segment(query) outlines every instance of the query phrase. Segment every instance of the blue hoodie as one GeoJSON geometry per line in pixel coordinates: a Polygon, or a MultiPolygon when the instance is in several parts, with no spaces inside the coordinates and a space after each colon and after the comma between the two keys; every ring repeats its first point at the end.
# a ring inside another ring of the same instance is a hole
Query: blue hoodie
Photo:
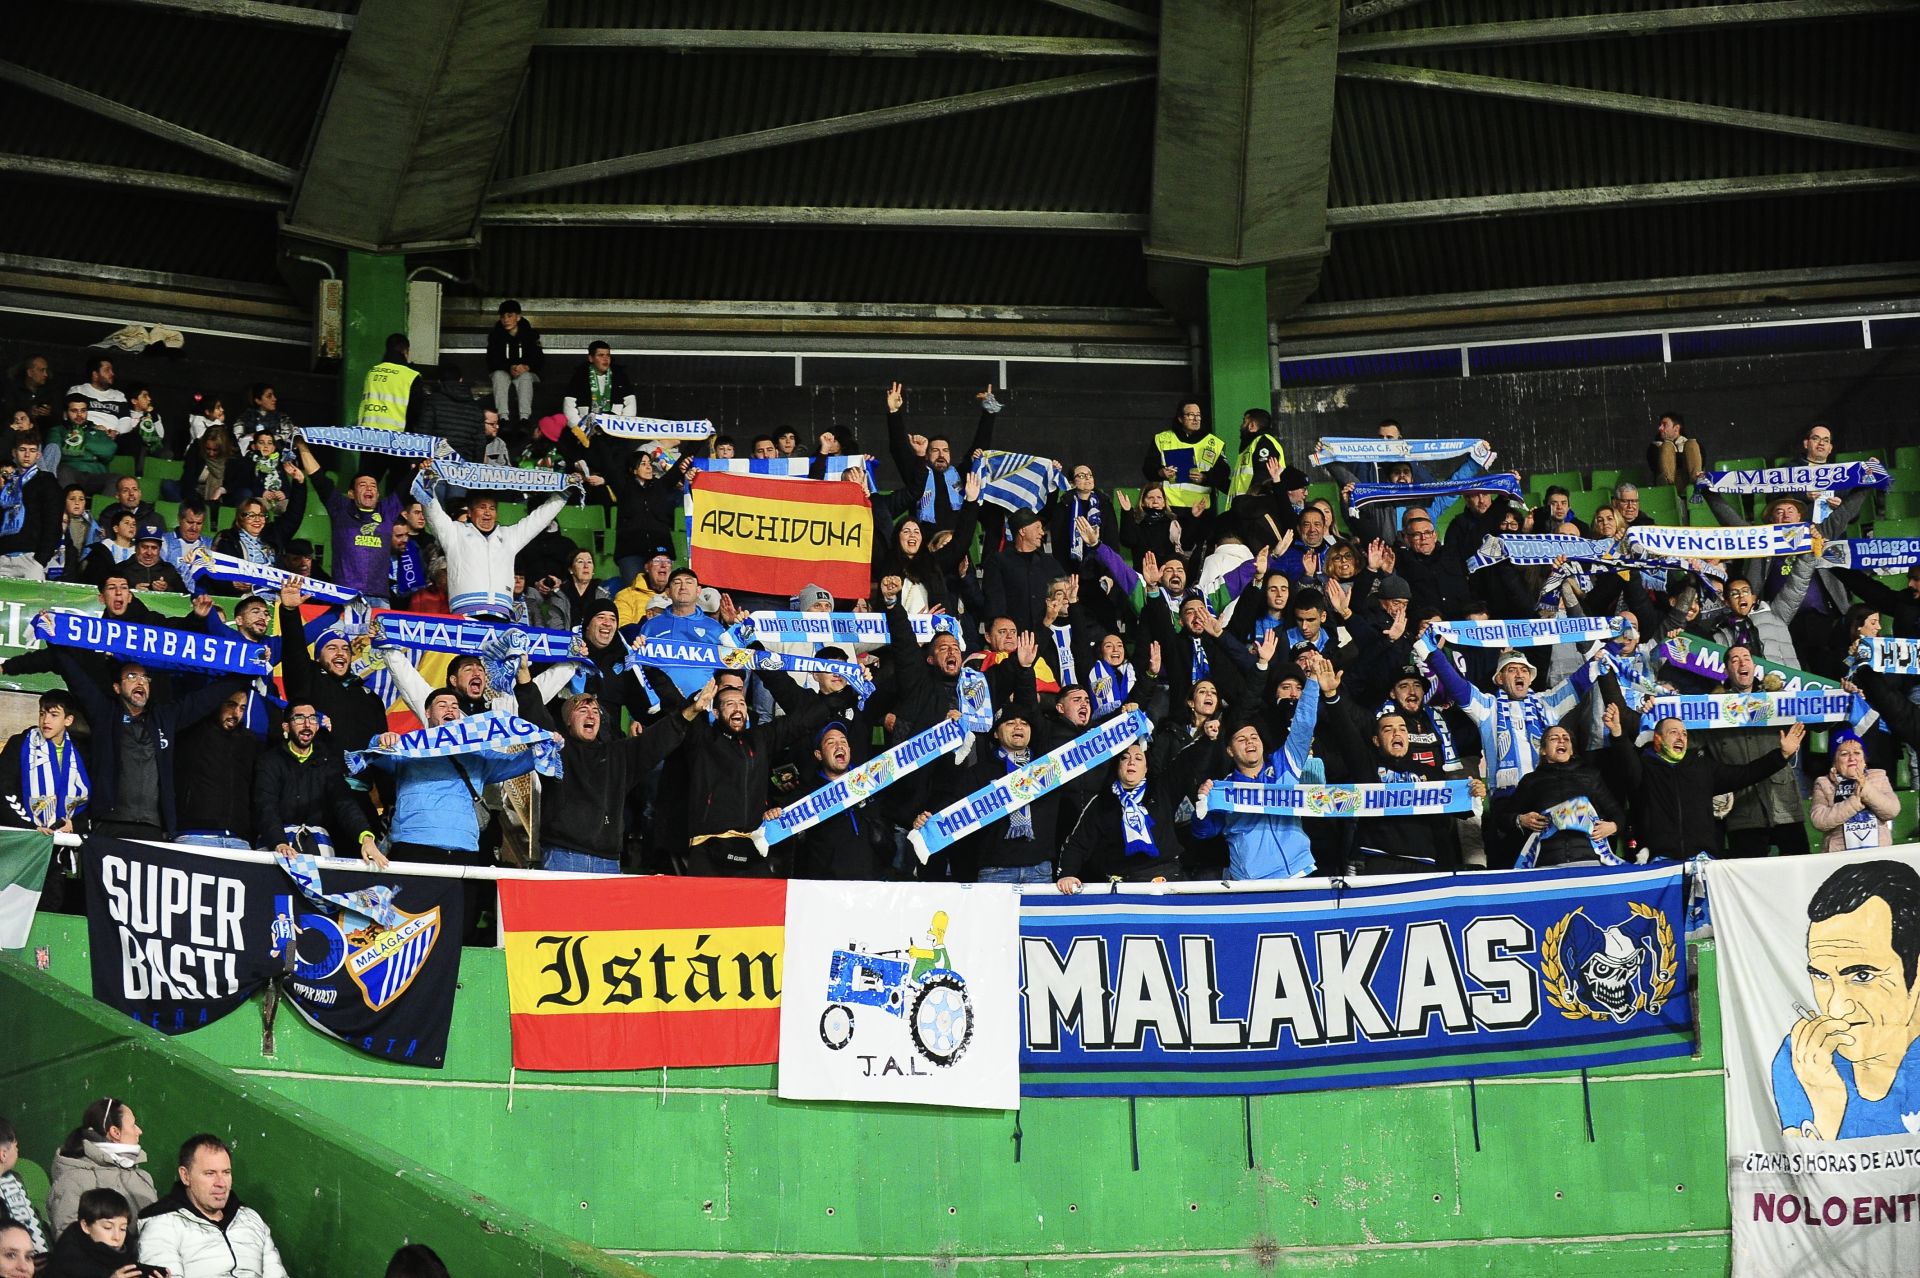
{"type": "MultiPolygon", "coordinates": [[[[1194,820],[1193,833],[1196,838],[1225,837],[1229,851],[1229,879],[1235,881],[1300,877],[1312,873],[1315,865],[1307,835],[1299,818],[1258,813],[1218,812],[1194,820]]],[[[1241,781],[1253,784],[1273,785],[1300,782],[1310,769],[1309,753],[1320,704],[1319,682],[1309,680],[1297,704],[1286,741],[1252,778],[1242,776],[1237,770],[1221,781],[1241,781]]]]}

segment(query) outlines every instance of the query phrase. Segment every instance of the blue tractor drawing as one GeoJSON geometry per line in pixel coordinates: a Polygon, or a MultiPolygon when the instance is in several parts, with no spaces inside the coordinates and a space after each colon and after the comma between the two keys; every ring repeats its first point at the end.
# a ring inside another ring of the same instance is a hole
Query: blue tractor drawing
{"type": "Polygon", "coordinates": [[[916,1051],[931,1063],[946,1068],[957,1061],[969,1045],[974,1027],[973,1012],[963,976],[946,966],[930,966],[914,974],[919,964],[903,950],[864,951],[851,941],[848,948],[835,950],[830,961],[828,1006],[822,1013],[818,1032],[826,1046],[837,1051],[845,1048],[853,1040],[855,1007],[877,1008],[904,1019],[916,1051]]]}

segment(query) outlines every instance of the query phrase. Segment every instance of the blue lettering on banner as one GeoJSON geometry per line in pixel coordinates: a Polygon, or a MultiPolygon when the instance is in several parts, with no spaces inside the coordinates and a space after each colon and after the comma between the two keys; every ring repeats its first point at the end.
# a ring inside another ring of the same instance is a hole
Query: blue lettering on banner
{"type": "Polygon", "coordinates": [[[1255,1094],[1497,1076],[1685,1056],[1692,1048],[1685,928],[1686,867],[1593,867],[1343,883],[1306,880],[1270,891],[1174,894],[1130,890],[1021,898],[1023,1096],[1255,1094]]]}

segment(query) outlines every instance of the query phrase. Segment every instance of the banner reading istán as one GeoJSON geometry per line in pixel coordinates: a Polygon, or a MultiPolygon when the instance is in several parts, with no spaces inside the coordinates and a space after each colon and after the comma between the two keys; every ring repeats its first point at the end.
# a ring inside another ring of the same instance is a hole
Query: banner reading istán
{"type": "Polygon", "coordinates": [[[868,594],[874,523],[869,500],[861,486],[847,482],[750,476],[708,472],[695,475],[690,503],[690,564],[702,581],[725,589],[774,595],[792,595],[808,584],[817,584],[839,598],[858,599],[868,594]]]}

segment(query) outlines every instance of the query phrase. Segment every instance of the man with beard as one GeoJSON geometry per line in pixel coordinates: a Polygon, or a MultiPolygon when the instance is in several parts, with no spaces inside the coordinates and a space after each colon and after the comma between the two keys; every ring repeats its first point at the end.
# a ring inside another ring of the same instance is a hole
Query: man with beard
{"type": "Polygon", "coordinates": [[[886,394],[890,454],[903,478],[904,493],[914,502],[914,514],[921,524],[938,531],[955,529],[964,502],[963,481],[975,455],[991,447],[994,421],[1002,406],[994,397],[991,384],[977,397],[982,409],[970,446],[961,458],[963,465],[956,468],[950,440],[943,434],[920,436],[909,431],[905,418],[903,386],[894,382],[886,394]]]}
{"type": "Polygon", "coordinates": [[[1161,597],[1149,598],[1142,615],[1148,638],[1160,644],[1163,677],[1173,702],[1184,701],[1199,679],[1212,679],[1222,700],[1238,708],[1249,697],[1245,647],[1226,638],[1221,625],[1205,598],[1191,591],[1179,604],[1179,630],[1175,631],[1167,605],[1161,597]]]}
{"type": "MultiPolygon", "coordinates": [[[[889,634],[888,655],[893,684],[893,710],[888,726],[888,744],[894,746],[936,725],[958,706],[958,684],[964,661],[959,638],[944,629],[936,632],[924,648],[918,641],[905,609],[897,604],[886,611],[889,634]]],[[[904,868],[914,858],[906,834],[918,813],[933,809],[930,769],[920,769],[884,791],[884,808],[894,829],[895,868],[904,868]]]]}
{"type": "MultiPolygon", "coordinates": [[[[1008,810],[948,849],[945,856],[953,877],[991,883],[1020,884],[1052,883],[1062,790],[1056,787],[1025,804],[1008,810]]],[[[942,808],[1023,768],[1042,752],[1034,741],[1034,726],[1039,714],[1029,702],[1001,708],[991,734],[976,734],[969,764],[942,772],[950,789],[934,800],[942,808]]],[[[932,814],[929,810],[914,818],[914,829],[922,827],[932,814]]]]}
{"type": "MultiPolygon", "coordinates": [[[[885,862],[892,854],[891,827],[875,794],[795,835],[794,877],[811,879],[864,880],[878,878],[885,862]]],[[[854,750],[847,729],[841,721],[833,718],[816,732],[811,755],[818,790],[839,781],[854,765],[854,750]]]]}
{"type": "Polygon", "coordinates": [[[344,855],[347,847],[357,843],[360,859],[377,869],[388,863],[378,848],[368,820],[348,783],[343,759],[322,729],[321,712],[313,702],[293,695],[282,712],[280,737],[258,762],[250,789],[254,846],[275,848],[283,854],[344,855]]]}
{"type": "MultiPolygon", "coordinates": [[[[1608,861],[1612,854],[1606,844],[1626,822],[1626,812],[1593,760],[1576,755],[1570,730],[1557,723],[1542,734],[1540,760],[1535,769],[1522,779],[1513,796],[1511,819],[1528,844],[1517,861],[1521,868],[1608,861]]],[[[1619,708],[1609,705],[1603,719],[1609,731],[1618,731],[1620,724],[1619,708]]]]}
{"type": "Polygon", "coordinates": [[[180,760],[177,764],[179,842],[195,845],[242,849],[253,848],[251,796],[261,742],[246,726],[247,693],[233,693],[222,702],[217,712],[186,731],[181,740],[180,760]]]}
{"type": "MultiPolygon", "coordinates": [[[[1051,714],[1033,723],[1035,748],[1038,753],[1049,753],[1091,731],[1093,716],[1092,700],[1086,688],[1076,685],[1064,688],[1056,699],[1051,714]]],[[[1097,769],[1092,769],[1067,782],[1057,792],[1061,801],[1060,826],[1070,829],[1100,786],[1097,769]]],[[[1130,712],[1135,706],[1129,701],[1120,707],[1120,713],[1130,712]]]]}

